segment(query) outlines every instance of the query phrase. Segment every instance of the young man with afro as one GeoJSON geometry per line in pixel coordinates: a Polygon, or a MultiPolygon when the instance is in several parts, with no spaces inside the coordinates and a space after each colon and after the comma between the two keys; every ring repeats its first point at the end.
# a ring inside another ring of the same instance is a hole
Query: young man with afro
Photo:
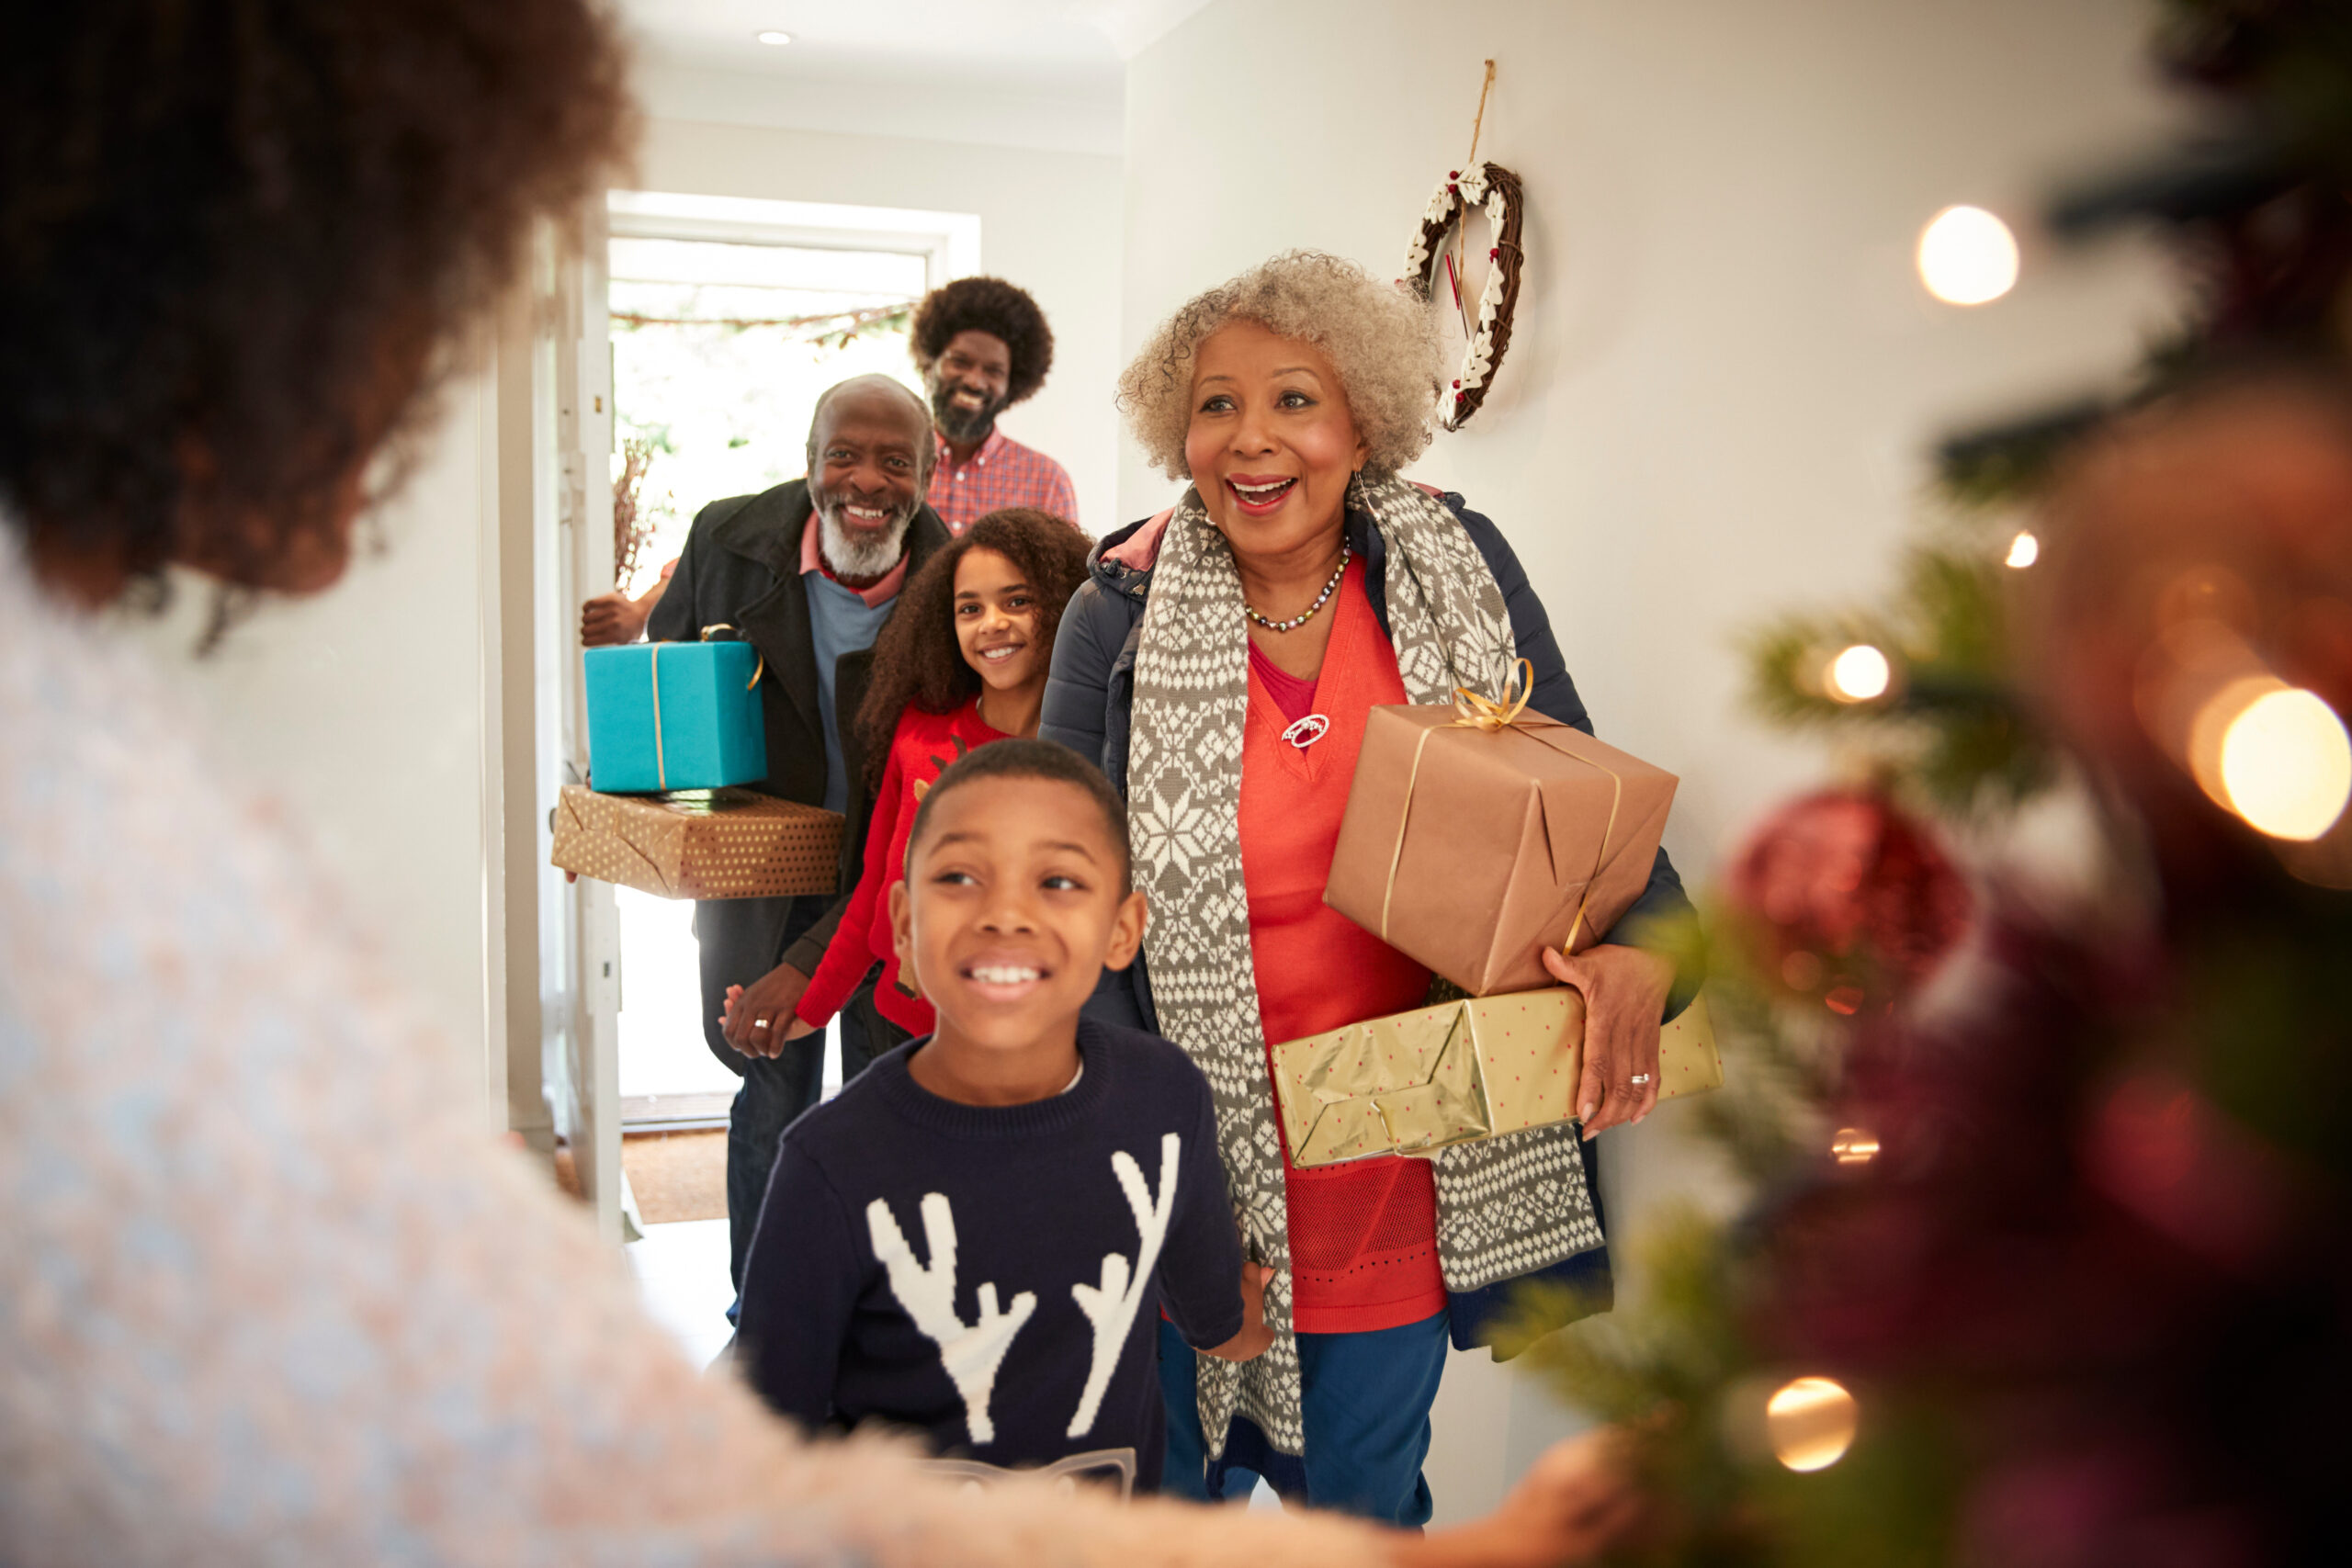
{"type": "Polygon", "coordinates": [[[1043,385],[1052,362],[1053,336],[1042,312],[1029,293],[997,277],[968,276],[935,288],[917,306],[910,330],[910,349],[931,401],[940,446],[927,501],[953,533],[959,533],[979,516],[1001,508],[1031,507],[1078,525],[1075,493],[1067,470],[1056,460],[1003,434],[995,423],[1002,411],[1028,398],[1043,385]]]}

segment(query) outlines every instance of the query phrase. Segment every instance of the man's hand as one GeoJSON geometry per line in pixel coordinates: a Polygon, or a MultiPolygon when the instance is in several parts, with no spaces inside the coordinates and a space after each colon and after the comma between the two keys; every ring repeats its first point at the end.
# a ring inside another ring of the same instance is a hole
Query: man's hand
{"type": "Polygon", "coordinates": [[[787,964],[781,964],[747,987],[729,987],[720,1021],[724,1037],[731,1047],[750,1056],[773,1058],[777,1055],[787,1040],[786,1028],[810,977],[787,964]]]}
{"type": "Polygon", "coordinates": [[[1627,1470],[1622,1432],[1607,1428],[1557,1444],[1542,1456],[1495,1512],[1469,1524],[1396,1542],[1391,1556],[1401,1568],[1548,1568],[1593,1561],[1623,1540],[1642,1519],[1645,1506],[1627,1470]]]}
{"type": "Polygon", "coordinates": [[[1204,1352],[1231,1361],[1247,1361],[1264,1352],[1272,1343],[1273,1332],[1264,1320],[1263,1298],[1266,1286],[1277,1271],[1271,1267],[1246,1261],[1242,1266],[1240,1285],[1244,1306],[1245,1322],[1241,1330],[1233,1337],[1204,1352]]]}
{"type": "Polygon", "coordinates": [[[1587,1140],[1611,1126],[1640,1122],[1654,1109],[1658,1094],[1658,1061],[1661,1021],[1675,973],[1672,961],[1639,948],[1603,942],[1572,957],[1546,948],[1542,958],[1553,976],[1581,992],[1587,1010],[1582,1071],[1576,1101],[1587,1140]]]}
{"type": "Polygon", "coordinates": [[[582,606],[581,637],[582,648],[622,645],[633,642],[641,635],[659,591],[641,601],[631,601],[616,590],[586,600],[582,606]]]}

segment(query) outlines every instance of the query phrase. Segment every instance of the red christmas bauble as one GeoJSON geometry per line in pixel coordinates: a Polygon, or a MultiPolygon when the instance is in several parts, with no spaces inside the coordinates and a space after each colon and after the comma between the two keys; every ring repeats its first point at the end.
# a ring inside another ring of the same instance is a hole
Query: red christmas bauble
{"type": "Polygon", "coordinates": [[[1973,902],[1968,886],[1928,830],[1872,791],[1832,790],[1806,796],[1781,809],[1754,834],[1730,871],[1727,886],[1734,908],[1745,918],[1763,967],[1793,990],[1822,997],[1837,1012],[1853,1013],[1867,1002],[1889,1003],[1922,982],[1956,946],[1966,929],[1973,902]]]}

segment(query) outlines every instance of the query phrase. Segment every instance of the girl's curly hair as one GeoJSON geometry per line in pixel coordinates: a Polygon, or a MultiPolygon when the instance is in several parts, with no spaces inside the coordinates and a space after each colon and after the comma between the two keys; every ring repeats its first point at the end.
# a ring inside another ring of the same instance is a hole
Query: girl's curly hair
{"type": "Polygon", "coordinates": [[[193,554],[231,581],[263,582],[307,545],[325,542],[339,559],[354,475],[415,414],[456,338],[505,286],[538,218],[566,216],[598,195],[631,127],[622,51],[597,0],[78,0],[17,10],[0,53],[0,491],[36,549],[101,559],[151,581],[169,559],[193,554]]]}
{"type": "Polygon", "coordinates": [[[1398,286],[1378,279],[1357,264],[1328,254],[1296,250],[1281,254],[1187,302],[1152,333],[1117,379],[1117,402],[1148,462],[1173,479],[1190,478],[1184,449],[1190,421],[1193,359],[1202,343],[1231,321],[1251,321],[1283,337],[1311,344],[1329,358],[1367,453],[1366,472],[1372,479],[1391,476],[1419,457],[1432,440],[1444,355],[1434,311],[1398,286]]]}
{"type": "Polygon", "coordinates": [[[1023,401],[1042,386],[1051,367],[1055,340],[1042,310],[1025,290],[994,276],[976,276],[954,280],[930,292],[917,307],[910,329],[911,353],[921,374],[927,379],[936,360],[957,333],[973,329],[995,335],[1006,344],[1010,360],[1007,406],[1023,401]]]}
{"type": "Polygon", "coordinates": [[[952,711],[980,690],[982,682],[963,658],[953,618],[956,575],[960,560],[973,549],[990,549],[1012,561],[1036,595],[1039,656],[1049,659],[1061,614],[1086,577],[1089,541],[1069,523],[1037,509],[1007,508],[983,514],[909,580],[874,646],[869,681],[856,720],[865,759],[864,786],[870,793],[878,787],[900,716],[910,705],[935,714],[952,711]]]}

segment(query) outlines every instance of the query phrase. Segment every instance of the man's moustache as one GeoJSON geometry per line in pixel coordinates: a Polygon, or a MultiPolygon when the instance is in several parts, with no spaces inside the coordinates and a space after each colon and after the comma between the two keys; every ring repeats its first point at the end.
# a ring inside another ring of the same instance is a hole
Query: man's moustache
{"type": "Polygon", "coordinates": [[[850,495],[820,493],[818,502],[819,507],[845,525],[865,527],[890,525],[912,514],[912,503],[878,502],[850,495]],[[853,525],[841,515],[843,510],[853,504],[886,513],[881,525],[860,521],[853,525]]]}
{"type": "Polygon", "coordinates": [[[957,385],[944,385],[934,396],[934,406],[952,409],[959,412],[986,412],[994,411],[1001,406],[1001,400],[985,389],[957,385]],[[955,400],[958,396],[967,392],[980,399],[976,407],[967,409],[955,400]]]}

